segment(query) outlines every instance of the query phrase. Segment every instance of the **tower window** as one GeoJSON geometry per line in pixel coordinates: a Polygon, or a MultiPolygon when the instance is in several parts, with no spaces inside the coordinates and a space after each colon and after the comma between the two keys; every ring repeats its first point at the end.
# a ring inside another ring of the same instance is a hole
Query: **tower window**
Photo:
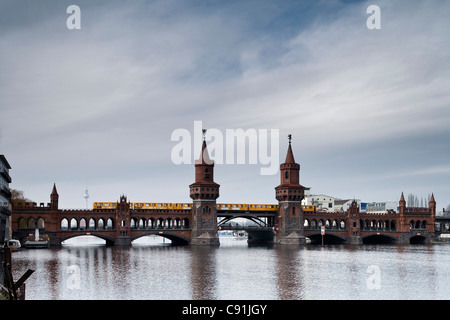
{"type": "Polygon", "coordinates": [[[285,179],[288,179],[289,178],[289,174],[287,170],[285,173],[285,179]]]}
{"type": "Polygon", "coordinates": [[[211,212],[211,208],[209,206],[205,206],[204,208],[203,206],[202,213],[203,217],[205,217],[205,218],[210,216],[211,212]]]}
{"type": "Polygon", "coordinates": [[[210,174],[208,168],[206,168],[205,171],[205,179],[209,179],[210,178],[210,174]]]}

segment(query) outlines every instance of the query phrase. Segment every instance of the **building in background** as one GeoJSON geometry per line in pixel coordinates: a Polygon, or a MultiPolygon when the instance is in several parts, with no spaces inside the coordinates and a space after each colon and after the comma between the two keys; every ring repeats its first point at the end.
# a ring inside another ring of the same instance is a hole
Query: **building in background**
{"type": "Polygon", "coordinates": [[[353,201],[356,201],[358,207],[360,211],[361,212],[365,212],[366,208],[366,203],[361,202],[361,200],[355,199],[335,199],[334,203],[334,207],[336,212],[346,212],[350,207],[353,201]]]}
{"type": "Polygon", "coordinates": [[[398,203],[394,201],[387,201],[383,202],[373,202],[367,203],[366,213],[378,214],[382,214],[390,212],[394,212],[397,213],[398,211],[398,203]]]}
{"type": "Polygon", "coordinates": [[[9,187],[11,180],[9,173],[10,166],[4,155],[0,155],[0,246],[2,246],[5,242],[9,240],[9,235],[10,231],[9,224],[11,213],[10,203],[11,193],[9,187]]]}
{"type": "Polygon", "coordinates": [[[302,205],[312,205],[316,206],[317,210],[317,211],[324,212],[335,212],[335,206],[334,208],[335,198],[327,195],[322,194],[316,195],[306,194],[305,192],[304,200],[303,198],[302,205]]]}
{"type": "Polygon", "coordinates": [[[9,241],[10,225],[11,208],[10,203],[11,193],[9,189],[9,183],[11,183],[11,178],[9,172],[10,166],[4,155],[0,155],[0,261],[0,285],[3,286],[5,285],[5,276],[4,261],[8,261],[3,252],[3,245],[9,241]]]}

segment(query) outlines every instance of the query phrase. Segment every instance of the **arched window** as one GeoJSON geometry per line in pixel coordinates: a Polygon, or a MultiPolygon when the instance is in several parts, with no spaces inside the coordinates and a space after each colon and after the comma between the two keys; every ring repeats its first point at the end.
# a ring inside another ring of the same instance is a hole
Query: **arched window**
{"type": "Polygon", "coordinates": [[[207,168],[206,167],[204,173],[205,171],[205,179],[209,179],[210,177],[209,169],[207,168]]]}
{"type": "Polygon", "coordinates": [[[337,219],[334,219],[332,223],[332,229],[338,229],[338,223],[337,219]]]}
{"type": "Polygon", "coordinates": [[[310,225],[310,223],[308,219],[304,219],[304,227],[305,229],[309,229],[310,225]]]}
{"type": "Polygon", "coordinates": [[[121,222],[121,227],[125,227],[126,226],[126,222],[125,219],[122,219],[121,222]]]}
{"type": "Polygon", "coordinates": [[[70,228],[71,230],[75,230],[78,229],[78,221],[74,218],[72,218],[70,222],[70,228]]]}
{"type": "Polygon", "coordinates": [[[61,220],[61,226],[60,224],[61,230],[68,230],[68,220],[65,218],[61,220]]]}
{"type": "Polygon", "coordinates": [[[98,230],[104,230],[105,226],[104,219],[102,218],[101,217],[98,221],[97,226],[98,230]]]}
{"type": "Polygon", "coordinates": [[[289,172],[287,171],[285,171],[285,179],[288,179],[289,177],[289,172]]]}
{"type": "Polygon", "coordinates": [[[87,226],[86,219],[84,218],[83,217],[80,221],[80,230],[86,230],[87,226]]]}
{"type": "Polygon", "coordinates": [[[107,223],[107,229],[114,229],[114,221],[110,218],[108,218],[107,223]]]}
{"type": "Polygon", "coordinates": [[[89,219],[89,224],[88,226],[89,230],[95,230],[95,220],[92,218],[89,219]]]}
{"type": "Polygon", "coordinates": [[[296,209],[294,205],[291,210],[291,213],[292,217],[295,217],[296,213],[296,209]]]}
{"type": "Polygon", "coordinates": [[[188,229],[190,227],[189,224],[189,220],[188,218],[184,218],[183,221],[183,228],[188,229]]]}
{"type": "Polygon", "coordinates": [[[45,225],[44,220],[43,218],[39,218],[37,221],[37,228],[42,229],[44,229],[45,225]]]}
{"type": "Polygon", "coordinates": [[[203,210],[202,212],[204,216],[208,216],[211,212],[211,210],[209,206],[205,206],[204,208],[203,206],[203,210]]]}
{"type": "Polygon", "coordinates": [[[392,231],[396,230],[396,223],[393,219],[391,222],[391,229],[392,231]]]}
{"type": "Polygon", "coordinates": [[[341,220],[340,223],[340,227],[341,229],[345,229],[346,227],[345,221],[343,220],[341,220]]]}
{"type": "Polygon", "coordinates": [[[19,218],[18,224],[18,228],[21,229],[26,229],[27,227],[27,223],[25,219],[23,218],[19,218]]]}
{"type": "Polygon", "coordinates": [[[36,227],[36,220],[33,218],[29,218],[27,225],[28,229],[29,228],[35,229],[36,227]]]}

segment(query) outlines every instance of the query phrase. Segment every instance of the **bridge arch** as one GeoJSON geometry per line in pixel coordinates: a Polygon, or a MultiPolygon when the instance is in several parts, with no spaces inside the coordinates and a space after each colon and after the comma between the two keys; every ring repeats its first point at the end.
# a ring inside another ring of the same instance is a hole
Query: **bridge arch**
{"type": "MultiPolygon", "coordinates": [[[[342,236],[331,232],[328,232],[323,236],[324,244],[341,244],[345,243],[346,239],[342,236]]],[[[311,244],[321,244],[322,240],[322,236],[320,232],[316,232],[318,233],[312,233],[304,235],[311,240],[311,244]]]]}
{"type": "MultiPolygon", "coordinates": [[[[92,236],[105,240],[107,245],[113,245],[115,241],[115,238],[99,233],[90,233],[89,236],[92,236]]],[[[78,237],[82,236],[86,236],[86,234],[85,232],[82,232],[78,233],[73,233],[61,238],[61,243],[67,240],[78,237]]]]}
{"type": "Polygon", "coordinates": [[[427,241],[427,237],[422,235],[417,235],[410,237],[409,242],[411,244],[425,244],[427,241]]]}
{"type": "Polygon", "coordinates": [[[172,244],[177,245],[185,245],[189,244],[190,240],[190,238],[188,238],[182,235],[165,231],[162,233],[159,231],[153,231],[149,230],[149,232],[146,232],[133,237],[130,239],[133,241],[142,237],[148,236],[155,235],[166,238],[172,241],[172,244]]]}
{"type": "Polygon", "coordinates": [[[238,215],[236,216],[226,217],[218,222],[218,227],[222,226],[226,224],[235,219],[244,219],[249,220],[255,223],[259,226],[264,227],[268,226],[268,223],[258,217],[250,217],[246,215],[238,215]]]}
{"type": "Polygon", "coordinates": [[[372,233],[374,234],[369,234],[362,237],[362,240],[363,244],[389,244],[396,243],[398,239],[394,236],[388,234],[376,233],[372,233]]]}

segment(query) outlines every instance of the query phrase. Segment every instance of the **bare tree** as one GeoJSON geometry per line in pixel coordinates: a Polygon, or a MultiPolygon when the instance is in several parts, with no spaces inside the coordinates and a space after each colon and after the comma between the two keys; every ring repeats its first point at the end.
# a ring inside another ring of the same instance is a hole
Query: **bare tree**
{"type": "Polygon", "coordinates": [[[11,190],[11,203],[20,203],[31,202],[33,201],[29,199],[24,196],[24,192],[22,190],[12,189],[11,190]]]}

